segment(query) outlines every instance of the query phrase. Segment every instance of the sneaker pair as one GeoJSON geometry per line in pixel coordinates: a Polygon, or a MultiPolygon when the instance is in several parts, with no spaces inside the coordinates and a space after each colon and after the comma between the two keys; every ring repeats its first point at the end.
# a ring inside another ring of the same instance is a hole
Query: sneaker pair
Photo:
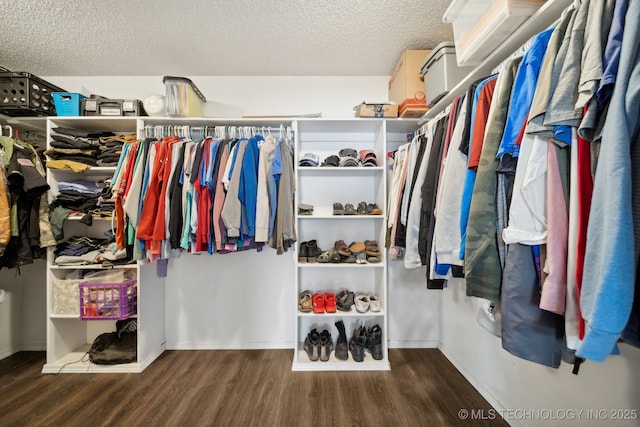
{"type": "Polygon", "coordinates": [[[303,347],[308,356],[310,361],[315,361],[319,360],[325,362],[329,360],[330,355],[333,350],[333,344],[330,333],[325,329],[319,334],[315,328],[310,331],[305,340],[303,347]]]}
{"type": "Polygon", "coordinates": [[[317,293],[312,296],[312,302],[313,312],[317,314],[328,313],[336,313],[336,295],[332,292],[327,292],[325,293],[317,293]]]}
{"type": "Polygon", "coordinates": [[[357,214],[362,215],[380,215],[382,214],[382,210],[375,203],[371,203],[367,204],[367,203],[363,201],[358,204],[358,206],[356,210],[357,214]]]}
{"type": "Polygon", "coordinates": [[[381,312],[381,302],[378,296],[374,294],[361,293],[357,293],[354,298],[354,302],[356,307],[356,310],[361,313],[364,313],[368,311],[375,312],[381,312]]]}

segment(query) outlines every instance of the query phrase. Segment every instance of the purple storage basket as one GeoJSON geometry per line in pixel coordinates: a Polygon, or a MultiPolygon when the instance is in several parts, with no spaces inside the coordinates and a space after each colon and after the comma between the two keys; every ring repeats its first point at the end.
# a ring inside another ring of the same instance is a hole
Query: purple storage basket
{"type": "Polygon", "coordinates": [[[120,283],[106,283],[84,282],[79,283],[80,305],[80,320],[122,320],[137,314],[137,280],[133,279],[128,281],[120,283]]]}

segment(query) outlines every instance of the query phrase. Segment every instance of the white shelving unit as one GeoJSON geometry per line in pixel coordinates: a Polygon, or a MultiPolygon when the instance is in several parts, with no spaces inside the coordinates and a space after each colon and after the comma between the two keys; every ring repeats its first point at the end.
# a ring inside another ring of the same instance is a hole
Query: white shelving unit
{"type": "Polygon", "coordinates": [[[389,370],[387,339],[387,275],[385,241],[387,178],[387,150],[397,148],[418,126],[418,120],[350,119],[338,120],[302,119],[297,121],[296,144],[296,164],[306,152],[317,154],[321,162],[330,155],[337,155],[342,148],[352,148],[358,151],[365,149],[375,150],[379,167],[298,167],[296,171],[297,188],[296,205],[303,203],[314,205],[313,215],[297,215],[298,243],[316,239],[320,250],[329,250],[337,240],[344,240],[346,244],[368,240],[376,240],[381,254],[379,263],[357,264],[346,264],[296,263],[295,272],[296,294],[292,302],[296,304],[295,325],[295,344],[292,371],[334,370],[389,370]],[[346,361],[337,360],[333,351],[328,362],[310,361],[303,347],[307,335],[313,327],[319,332],[326,329],[330,332],[335,348],[338,332],[335,323],[341,319],[345,325],[347,343],[351,340],[354,329],[360,326],[370,327],[377,324],[382,328],[383,356],[381,360],[374,360],[368,351],[363,362],[354,362],[351,353],[346,361]],[[358,313],[353,305],[349,312],[323,313],[304,313],[297,310],[298,295],[306,290],[316,293],[332,292],[337,294],[341,289],[376,294],[382,302],[382,311],[358,313]],[[377,204],[383,211],[383,215],[332,215],[333,203],[352,204],[356,207],[361,201],[377,204]]]}
{"type": "MultiPolygon", "coordinates": [[[[154,266],[141,263],[108,267],[98,264],[78,267],[72,266],[58,266],[54,264],[54,248],[49,248],[47,255],[47,360],[42,370],[43,373],[87,373],[110,372],[133,373],[142,371],[165,350],[164,315],[165,304],[163,280],[157,277],[154,266]],[[62,279],[74,270],[109,270],[133,269],[137,278],[137,320],[138,326],[137,359],[135,363],[112,365],[98,365],[90,362],[86,353],[96,336],[101,333],[115,330],[115,320],[81,320],[77,314],[58,314],[54,312],[53,299],[53,284],[56,279],[62,279]]],[[[54,117],[46,119],[47,127],[47,144],[50,140],[50,131],[57,127],[71,128],[85,131],[111,131],[117,133],[135,133],[138,127],[138,119],[125,117],[54,117]]],[[[53,200],[58,192],[57,185],[59,181],[78,179],[97,180],[112,177],[116,167],[94,167],[80,174],[69,171],[49,169],[47,173],[47,179],[50,186],[49,201],[53,200]]],[[[91,226],[86,225],[75,218],[69,218],[64,225],[65,238],[75,235],[97,237],[103,237],[105,231],[111,228],[111,219],[106,220],[94,218],[91,226]]]]}

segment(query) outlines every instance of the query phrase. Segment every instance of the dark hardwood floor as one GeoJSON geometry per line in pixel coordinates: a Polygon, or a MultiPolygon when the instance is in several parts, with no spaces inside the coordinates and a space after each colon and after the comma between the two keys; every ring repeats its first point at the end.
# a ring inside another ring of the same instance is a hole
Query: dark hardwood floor
{"type": "Polygon", "coordinates": [[[167,351],[141,374],[40,374],[45,353],[35,352],[22,352],[0,361],[0,426],[91,426],[287,426],[507,426],[503,419],[461,420],[458,414],[461,409],[487,411],[492,408],[437,349],[392,349],[389,353],[392,370],[388,372],[291,372],[292,350],[257,350],[167,351]]]}

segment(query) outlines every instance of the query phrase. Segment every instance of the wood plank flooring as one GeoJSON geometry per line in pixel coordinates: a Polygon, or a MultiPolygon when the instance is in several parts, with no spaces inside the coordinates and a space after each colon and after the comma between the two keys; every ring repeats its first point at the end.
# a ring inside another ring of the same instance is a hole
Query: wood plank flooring
{"type": "Polygon", "coordinates": [[[0,426],[62,426],[66,427],[85,426],[254,426],[507,426],[503,420],[461,420],[457,413],[462,409],[487,411],[492,408],[437,349],[391,349],[389,354],[392,370],[388,372],[291,372],[292,350],[245,350],[167,351],[141,374],[40,374],[45,353],[35,352],[22,352],[0,361],[0,426]]]}

